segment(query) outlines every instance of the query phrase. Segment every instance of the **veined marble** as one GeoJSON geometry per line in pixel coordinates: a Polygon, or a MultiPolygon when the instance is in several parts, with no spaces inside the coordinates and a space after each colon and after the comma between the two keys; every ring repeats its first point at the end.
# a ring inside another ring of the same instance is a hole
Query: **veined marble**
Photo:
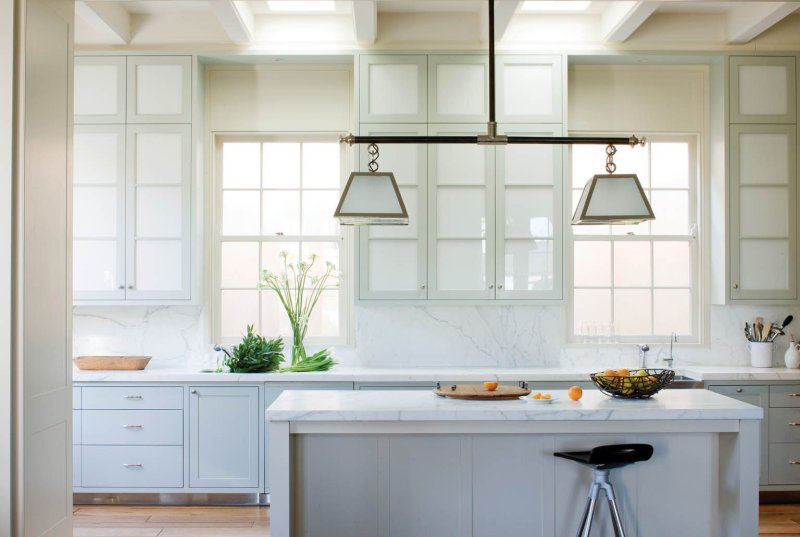
{"type": "Polygon", "coordinates": [[[269,421],[363,421],[384,422],[407,421],[552,421],[695,420],[763,419],[763,409],[705,390],[669,390],[661,392],[649,400],[629,400],[613,399],[593,390],[586,391],[583,398],[576,402],[568,399],[565,392],[551,392],[555,399],[549,404],[543,404],[529,398],[507,401],[469,401],[445,399],[430,392],[342,391],[284,391],[265,413],[269,421]]]}

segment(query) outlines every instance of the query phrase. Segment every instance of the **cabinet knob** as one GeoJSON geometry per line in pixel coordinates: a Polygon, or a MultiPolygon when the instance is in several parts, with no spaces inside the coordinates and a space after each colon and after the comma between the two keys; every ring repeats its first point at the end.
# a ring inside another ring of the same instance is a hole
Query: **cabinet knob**
{"type": "Polygon", "coordinates": [[[420,288],[421,289],[423,290],[426,289],[426,285],[421,285],[420,288]]]}
{"type": "Polygon", "coordinates": [[[494,285],[492,284],[491,283],[488,287],[490,288],[488,289],[494,289],[494,285]]]}
{"type": "Polygon", "coordinates": [[[734,283],[733,286],[734,289],[738,289],[739,288],[739,284],[738,283],[734,283]]]}
{"type": "Polygon", "coordinates": [[[128,285],[128,289],[131,290],[135,289],[134,288],[134,286],[132,285],[128,285]]]}
{"type": "Polygon", "coordinates": [[[742,393],[743,389],[741,388],[736,388],[736,392],[738,393],[742,393]]]}
{"type": "Polygon", "coordinates": [[[499,288],[497,289],[503,289],[503,285],[501,284],[500,283],[497,287],[499,288]]]}
{"type": "Polygon", "coordinates": [[[124,285],[120,285],[117,287],[121,290],[124,290],[125,288],[125,286],[124,285]]]}
{"type": "Polygon", "coordinates": [[[196,389],[193,389],[189,392],[192,394],[196,394],[198,393],[196,389]]]}

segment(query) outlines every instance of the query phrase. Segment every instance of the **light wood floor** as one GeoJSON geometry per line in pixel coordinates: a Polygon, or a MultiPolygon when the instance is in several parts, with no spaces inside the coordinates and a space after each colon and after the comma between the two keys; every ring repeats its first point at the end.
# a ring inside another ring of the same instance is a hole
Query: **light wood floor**
{"type": "MultiPolygon", "coordinates": [[[[269,507],[151,507],[129,506],[76,506],[74,512],[74,537],[247,537],[256,536],[265,537],[269,535],[269,507]]],[[[760,509],[760,536],[800,536],[800,504],[785,505],[762,505],[760,509]]]]}

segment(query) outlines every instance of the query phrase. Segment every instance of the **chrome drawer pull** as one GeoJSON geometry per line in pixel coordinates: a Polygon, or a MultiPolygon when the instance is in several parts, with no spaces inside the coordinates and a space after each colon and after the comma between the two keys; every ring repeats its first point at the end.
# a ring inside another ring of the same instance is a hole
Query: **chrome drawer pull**
{"type": "Polygon", "coordinates": [[[123,466],[127,468],[143,468],[143,464],[139,463],[123,463],[123,466]]]}
{"type": "Polygon", "coordinates": [[[790,393],[786,395],[788,396],[791,397],[800,397],[800,393],[790,393]]]}
{"type": "Polygon", "coordinates": [[[143,425],[130,425],[126,424],[122,426],[124,427],[122,428],[129,429],[143,429],[143,425]]]}
{"type": "Polygon", "coordinates": [[[123,398],[130,400],[140,400],[144,398],[140,395],[124,395],[123,398]]]}

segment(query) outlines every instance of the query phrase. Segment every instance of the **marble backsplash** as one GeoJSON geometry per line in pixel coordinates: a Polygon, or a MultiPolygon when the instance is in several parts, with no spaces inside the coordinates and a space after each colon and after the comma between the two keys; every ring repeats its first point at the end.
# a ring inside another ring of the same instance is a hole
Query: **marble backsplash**
{"type": "MultiPolygon", "coordinates": [[[[376,367],[593,367],[599,364],[610,367],[636,365],[637,351],[634,345],[564,344],[565,325],[562,306],[356,306],[355,311],[355,348],[336,348],[337,359],[343,364],[376,367]]],[[[74,308],[73,327],[73,355],[94,354],[136,354],[153,355],[150,368],[209,367],[216,363],[207,311],[204,307],[164,306],[134,306],[114,307],[83,306],[74,308]]],[[[707,342],[703,345],[676,345],[676,364],[707,365],[748,365],[749,357],[742,331],[744,322],[760,315],[769,320],[781,320],[788,314],[795,315],[797,326],[789,327],[800,333],[800,308],[765,306],[711,306],[707,342]]],[[[642,338],[651,347],[650,362],[667,353],[667,343],[642,338]]],[[[780,363],[789,338],[780,338],[774,353],[775,363],[780,363]]]]}

